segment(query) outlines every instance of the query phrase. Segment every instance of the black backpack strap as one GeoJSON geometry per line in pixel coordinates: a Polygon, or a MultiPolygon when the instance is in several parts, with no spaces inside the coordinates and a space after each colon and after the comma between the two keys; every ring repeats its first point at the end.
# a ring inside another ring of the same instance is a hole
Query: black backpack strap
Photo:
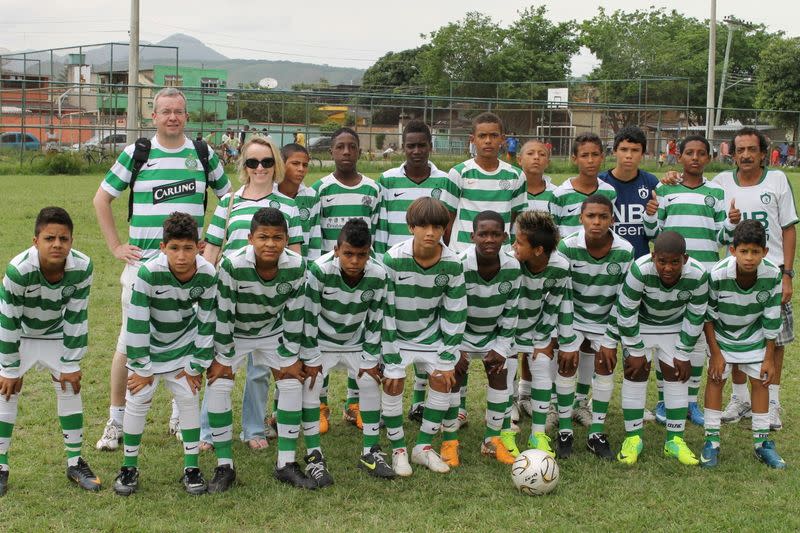
{"type": "Polygon", "coordinates": [[[134,189],[134,184],[139,173],[143,165],[147,162],[151,148],[151,143],[150,139],[144,137],[137,139],[134,145],[134,150],[132,157],[133,165],[131,171],[131,176],[129,186],[128,216],[127,220],[130,221],[132,216],[133,209],[134,189]]]}
{"type": "Polygon", "coordinates": [[[203,211],[205,212],[207,205],[207,189],[209,184],[208,181],[210,170],[210,160],[209,162],[210,154],[208,144],[203,140],[198,140],[196,139],[192,141],[196,152],[204,170],[205,178],[205,185],[203,193],[203,211]]]}

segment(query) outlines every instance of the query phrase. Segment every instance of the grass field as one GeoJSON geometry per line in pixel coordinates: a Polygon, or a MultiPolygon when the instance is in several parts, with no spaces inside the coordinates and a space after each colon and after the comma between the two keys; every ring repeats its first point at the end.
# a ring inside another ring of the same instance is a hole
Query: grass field
{"type": "MultiPolygon", "coordinates": [[[[576,454],[561,463],[561,483],[554,494],[534,499],[514,492],[508,468],[479,456],[486,382],[478,365],[472,367],[468,405],[471,423],[462,433],[462,466],[445,476],[417,468],[413,477],[388,483],[369,478],[355,467],[360,450],[360,434],[344,422],[335,408],[330,432],[323,437],[323,445],[336,486],[313,493],[290,489],[271,478],[277,448],[254,453],[236,440],[233,447],[240,481],[228,494],[190,497],[178,483],[182,464],[182,447],[167,435],[168,395],[160,389],[149,416],[142,447],[140,493],[126,499],[114,495],[110,487],[122,460],[121,452],[99,452],[93,449],[108,416],[108,373],[119,327],[119,276],[121,268],[106,249],[90,202],[102,176],[0,176],[0,183],[8,201],[0,222],[0,266],[30,244],[35,216],[42,206],[59,205],[69,210],[76,224],[75,247],[95,259],[95,276],[90,307],[90,349],[83,362],[83,396],[86,416],[84,455],[105,484],[99,495],[82,492],[66,480],[64,454],[49,377],[42,371],[27,374],[10,453],[11,474],[9,492],[0,502],[0,531],[110,530],[115,531],[242,531],[271,530],[314,531],[337,530],[445,531],[600,530],[799,530],[800,518],[793,509],[800,489],[800,417],[796,406],[800,349],[796,343],[787,350],[782,395],[785,429],[776,436],[778,448],[790,467],[784,472],[771,471],[754,459],[748,422],[722,428],[723,464],[713,471],[684,467],[662,456],[663,427],[649,423],[645,430],[645,453],[634,468],[599,461],[583,449],[586,429],[576,429],[576,454]]],[[[607,423],[614,449],[622,443],[624,432],[617,385],[607,423]]],[[[335,373],[331,384],[331,406],[339,406],[345,393],[343,374],[335,373]]],[[[697,453],[702,445],[702,429],[689,424],[686,440],[697,453]]],[[[209,478],[215,465],[214,453],[201,456],[201,467],[209,478]]],[[[114,202],[119,229],[123,230],[126,200],[114,202]]],[[[524,418],[520,446],[527,437],[530,421],[524,418]]],[[[796,191],[800,191],[800,173],[790,177],[796,191]]],[[[408,441],[413,442],[417,428],[408,423],[408,441]]],[[[235,392],[234,406],[241,400],[241,377],[235,392]]],[[[651,385],[649,406],[654,402],[655,387],[651,385]]],[[[321,171],[308,178],[319,179],[321,171]]]]}

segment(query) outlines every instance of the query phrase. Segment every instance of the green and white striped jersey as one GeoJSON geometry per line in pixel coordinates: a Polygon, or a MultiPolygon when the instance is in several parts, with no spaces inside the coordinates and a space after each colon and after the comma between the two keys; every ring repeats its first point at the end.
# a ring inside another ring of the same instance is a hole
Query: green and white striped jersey
{"type": "Polygon", "coordinates": [[[401,364],[399,350],[406,349],[437,352],[440,361],[452,363],[458,360],[458,350],[462,343],[467,315],[467,303],[464,276],[462,264],[455,252],[442,244],[441,260],[427,269],[420,268],[413,256],[413,237],[393,247],[384,254],[383,263],[388,275],[387,303],[384,316],[384,334],[383,361],[387,364],[401,364]]]}
{"type": "Polygon", "coordinates": [[[313,188],[317,196],[317,205],[316,209],[321,236],[320,249],[315,247],[317,242],[312,242],[310,248],[315,250],[308,258],[315,257],[333,250],[338,238],[341,229],[350,218],[360,218],[366,221],[374,238],[377,227],[380,211],[381,194],[379,186],[372,179],[362,175],[360,183],[354,186],[345,186],[331,173],[313,184],[313,188]]]}
{"type": "MultiPolygon", "coordinates": [[[[142,166],[134,185],[133,211],[129,229],[129,244],[142,248],[142,262],[158,254],[163,235],[162,223],[173,212],[182,212],[191,215],[198,224],[198,239],[202,234],[205,213],[203,202],[206,186],[210,186],[217,196],[221,197],[230,190],[230,183],[216,154],[210,151],[208,184],[206,184],[203,167],[191,141],[185,137],[183,146],[177,149],[162,148],[155,135],[151,141],[151,148],[148,161],[142,166]]],[[[101,183],[101,187],[114,198],[119,197],[129,185],[133,166],[134,145],[129,145],[122,152],[101,183]]]]}
{"type": "Polygon", "coordinates": [[[289,235],[288,244],[303,244],[303,235],[299,212],[294,201],[281,193],[274,187],[273,192],[266,196],[256,200],[243,198],[244,186],[233,194],[234,202],[229,219],[226,225],[226,220],[231,194],[226,194],[217,205],[206,233],[206,239],[211,245],[221,246],[227,232],[227,238],[222,254],[228,255],[248,245],[248,237],[253,216],[260,208],[271,207],[280,210],[287,222],[289,235]]]}
{"type": "Polygon", "coordinates": [[[301,249],[301,255],[309,261],[316,259],[320,256],[321,244],[321,237],[319,223],[317,198],[315,190],[300,183],[297,195],[295,196],[294,201],[298,209],[303,236],[303,243],[301,249]]]}
{"type": "Polygon", "coordinates": [[[545,184],[545,189],[541,192],[534,195],[526,190],[527,200],[527,205],[526,210],[538,210],[547,212],[553,214],[555,198],[554,192],[557,187],[553,184],[552,184],[550,176],[546,175],[542,177],[545,184]]]}
{"type": "Polygon", "coordinates": [[[530,271],[525,264],[520,264],[521,274],[521,281],[519,303],[519,317],[516,334],[516,350],[528,353],[547,347],[553,338],[558,338],[560,350],[573,351],[577,349],[577,339],[573,329],[572,296],[569,263],[565,257],[555,250],[549,257],[548,263],[543,271],[535,274],[530,271]]]}
{"type": "Polygon", "coordinates": [[[701,263],[691,258],[683,265],[680,279],[671,287],[665,287],[660,279],[651,255],[641,257],[632,264],[618,297],[615,309],[616,332],[612,326],[611,337],[615,339],[617,334],[624,347],[628,348],[632,356],[644,357],[644,344],[640,334],[658,335],[680,333],[677,348],[683,361],[687,360],[702,332],[708,300],[708,274],[701,263]]]}
{"type": "Polygon", "coordinates": [[[613,186],[597,178],[597,188],[589,194],[585,194],[574,189],[573,182],[576,178],[570,178],[565,181],[553,191],[552,213],[562,239],[582,229],[582,225],[580,221],[581,204],[592,194],[600,194],[607,197],[614,204],[617,194],[613,186]]]}
{"type": "Polygon", "coordinates": [[[210,365],[213,355],[214,313],[216,302],[216,272],[214,266],[200,255],[196,257],[197,270],[192,279],[184,283],[177,280],[170,270],[167,256],[163,252],[140,266],[133,286],[126,328],[128,368],[142,376],[165,373],[183,369],[190,375],[199,375],[210,365]]]}
{"type": "Polygon", "coordinates": [[[798,217],[792,190],[790,182],[783,171],[776,169],[765,169],[758,184],[749,186],[741,186],[737,173],[729,171],[723,172],[714,178],[713,183],[719,184],[725,192],[725,206],[730,206],[731,201],[735,199],[735,207],[740,210],[743,219],[753,219],[758,220],[764,225],[767,235],[768,259],[777,265],[782,265],[784,261],[783,250],[783,230],[798,223],[798,217]]]}
{"type": "Polygon", "coordinates": [[[407,177],[405,171],[405,165],[388,170],[379,177],[378,184],[381,188],[381,209],[379,221],[375,236],[374,250],[378,254],[383,254],[391,247],[411,237],[406,220],[406,213],[411,203],[415,200],[422,197],[431,197],[442,201],[451,213],[455,213],[457,209],[459,192],[458,187],[449,174],[438,169],[433,163],[429,161],[430,176],[418,184],[407,177]]]}
{"type": "Polygon", "coordinates": [[[214,345],[219,358],[230,363],[235,356],[235,338],[258,339],[282,334],[277,353],[287,362],[284,366],[292,365],[299,355],[303,330],[305,291],[305,260],[295,252],[285,248],[278,261],[278,273],[272,280],[266,281],[258,274],[253,246],[248,246],[223,259],[219,273],[214,345]]]}
{"type": "Polygon", "coordinates": [[[610,251],[604,257],[597,259],[591,256],[586,247],[586,236],[582,226],[579,231],[561,240],[558,245],[558,249],[569,261],[571,274],[574,308],[574,328],[579,331],[598,334],[605,334],[614,304],[633,260],[633,249],[629,242],[610,231],[613,239],[610,251]]]}
{"type": "Polygon", "coordinates": [[[736,227],[728,221],[725,200],[725,193],[720,185],[703,178],[702,184],[695,188],[690,188],[682,184],[669,185],[661,183],[655,188],[660,205],[655,216],[643,214],[643,223],[646,235],[653,238],[663,231],[674,231],[685,237],[687,254],[701,263],[709,271],[719,260],[719,247],[731,241],[732,230],[736,227]]]}
{"type": "Polygon", "coordinates": [[[63,339],[63,349],[60,360],[63,373],[78,372],[80,361],[86,352],[88,343],[88,322],[87,307],[93,275],[93,264],[87,256],[73,248],[66,258],[64,277],[57,283],[49,283],[41,272],[37,247],[33,246],[12,259],[7,266],[0,293],[0,377],[19,378],[20,356],[19,349],[21,337],[63,339]]]}
{"type": "Polygon", "coordinates": [[[500,269],[491,280],[486,280],[479,274],[475,244],[459,254],[459,258],[463,264],[467,304],[467,316],[461,349],[468,352],[487,352],[492,350],[507,358],[515,354],[514,341],[517,324],[520,282],[520,265],[514,257],[502,252],[499,254],[500,269]]]}
{"type": "MultiPolygon", "coordinates": [[[[473,220],[481,211],[492,210],[500,214],[505,222],[505,231],[511,236],[511,226],[512,213],[519,213],[526,208],[526,182],[521,170],[503,161],[499,161],[498,169],[488,172],[481,168],[473,158],[453,166],[449,173],[450,177],[457,187],[459,196],[458,209],[450,237],[450,247],[457,251],[463,251],[472,244],[470,237],[473,227],[473,220]]],[[[511,242],[509,237],[506,244],[511,242]]]]}
{"type": "Polygon", "coordinates": [[[379,362],[384,311],[386,301],[387,279],[386,270],[372,257],[366,263],[363,277],[355,287],[350,287],[343,278],[338,257],[334,257],[334,252],[330,252],[309,264],[305,293],[305,321],[303,341],[303,356],[312,367],[317,364],[322,351],[362,352],[365,368],[370,368],[379,362]]]}
{"type": "Polygon", "coordinates": [[[773,263],[764,258],[758,268],[756,283],[750,289],[742,290],[736,280],[736,258],[731,256],[719,261],[710,272],[710,284],[707,320],[713,323],[715,336],[726,362],[746,364],[763,362],[765,352],[766,340],[775,340],[782,326],[780,311],[781,303],[782,275],[780,269],[773,263]]]}

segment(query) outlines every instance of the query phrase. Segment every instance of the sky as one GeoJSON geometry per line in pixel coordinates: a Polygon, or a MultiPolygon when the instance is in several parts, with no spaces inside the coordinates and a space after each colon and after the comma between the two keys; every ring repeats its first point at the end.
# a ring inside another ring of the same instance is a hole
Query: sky
{"type": "MultiPolygon", "coordinates": [[[[709,18],[711,0],[681,0],[640,2],[633,0],[548,0],[537,2],[529,0],[504,0],[493,2],[482,0],[407,0],[400,2],[302,0],[296,3],[289,2],[242,0],[140,0],[140,37],[142,41],[156,42],[174,33],[184,33],[195,37],[230,58],[285,60],[361,68],[367,68],[386,52],[417,47],[427,41],[421,36],[462,17],[469,11],[478,11],[505,25],[513,21],[517,11],[532,5],[545,5],[552,21],[592,18],[600,5],[608,11],[644,8],[648,6],[665,7],[699,19],[709,18]]],[[[13,51],[128,40],[130,2],[101,0],[19,2],[15,0],[0,0],[0,47],[13,51]]],[[[795,0],[717,0],[717,20],[729,15],[765,25],[772,31],[783,30],[788,36],[800,36],[800,7],[788,8],[795,0]]],[[[575,75],[587,74],[596,63],[595,58],[585,50],[573,59],[572,70],[575,75]]]]}

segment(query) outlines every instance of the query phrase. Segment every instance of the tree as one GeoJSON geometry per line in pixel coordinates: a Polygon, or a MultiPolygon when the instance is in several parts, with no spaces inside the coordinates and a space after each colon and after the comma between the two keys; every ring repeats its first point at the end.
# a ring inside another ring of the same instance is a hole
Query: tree
{"type": "MultiPolygon", "coordinates": [[[[610,14],[600,7],[598,14],[580,25],[581,43],[590,49],[600,61],[600,65],[590,74],[589,79],[636,79],[658,77],[687,77],[690,113],[686,120],[696,124],[705,122],[708,39],[708,21],[700,21],[663,8],[625,12],[618,10],[610,14]]],[[[687,105],[687,81],[660,81],[600,84],[600,100],[604,102],[634,104],[655,103],[678,107],[687,105]]],[[[753,76],[759,61],[759,51],[778,35],[768,33],[763,25],[748,25],[747,29],[736,28],[732,45],[728,73],[740,77],[753,76]]],[[[753,90],[744,85],[725,92],[724,107],[753,108],[755,95],[753,90]]],[[[608,117],[611,126],[615,129],[635,122],[648,114],[637,111],[614,110],[608,117]]],[[[724,57],[728,26],[720,22],[717,31],[717,58],[724,57]]],[[[721,80],[722,60],[717,63],[716,79],[721,80]]]]}
{"type": "Polygon", "coordinates": [[[800,38],[777,39],[763,49],[756,78],[757,82],[757,97],[756,102],[759,107],[770,109],[796,111],[792,113],[772,113],[771,118],[776,125],[794,128],[794,140],[798,139],[798,117],[797,110],[800,110],[800,71],[797,67],[797,59],[800,55],[800,38]]]}
{"type": "Polygon", "coordinates": [[[421,51],[425,50],[429,47],[425,45],[420,47],[396,52],[389,52],[380,58],[366,70],[362,79],[362,87],[367,88],[374,88],[379,89],[409,87],[420,84],[420,69],[418,58],[421,51]]]}

